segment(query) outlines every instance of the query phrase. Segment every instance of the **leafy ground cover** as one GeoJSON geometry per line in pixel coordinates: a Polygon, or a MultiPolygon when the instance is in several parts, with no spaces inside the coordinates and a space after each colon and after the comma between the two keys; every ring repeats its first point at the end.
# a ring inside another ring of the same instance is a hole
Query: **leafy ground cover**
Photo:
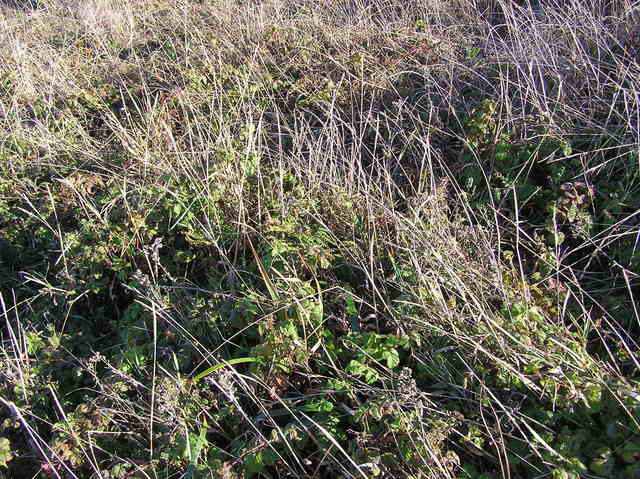
{"type": "Polygon", "coordinates": [[[640,478],[639,274],[640,258],[639,6],[634,2],[420,0],[398,1],[214,0],[0,2],[0,341],[0,477],[115,478],[383,477],[480,479],[501,478],[640,478]]]}

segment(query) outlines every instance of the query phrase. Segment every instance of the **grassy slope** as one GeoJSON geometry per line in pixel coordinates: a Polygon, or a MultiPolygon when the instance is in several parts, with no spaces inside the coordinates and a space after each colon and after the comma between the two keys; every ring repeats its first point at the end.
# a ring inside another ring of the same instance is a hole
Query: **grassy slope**
{"type": "Polygon", "coordinates": [[[638,8],[623,0],[606,9],[597,2],[546,2],[535,12],[504,0],[379,0],[350,2],[291,0],[40,1],[37,9],[0,7],[0,280],[2,284],[0,380],[0,477],[334,477],[505,478],[638,477],[640,469],[639,311],[640,233],[638,8]]]}

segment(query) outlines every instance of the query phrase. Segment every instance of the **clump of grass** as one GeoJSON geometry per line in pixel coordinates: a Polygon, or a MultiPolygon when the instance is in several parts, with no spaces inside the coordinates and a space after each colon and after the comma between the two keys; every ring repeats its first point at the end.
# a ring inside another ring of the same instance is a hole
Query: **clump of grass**
{"type": "Polygon", "coordinates": [[[254,2],[93,2],[80,4],[52,0],[22,9],[3,4],[0,79],[0,277],[1,281],[0,471],[11,477],[440,477],[484,479],[503,477],[636,477],[640,468],[638,365],[639,177],[637,6],[628,3],[457,1],[316,2],[273,0],[254,2]]]}

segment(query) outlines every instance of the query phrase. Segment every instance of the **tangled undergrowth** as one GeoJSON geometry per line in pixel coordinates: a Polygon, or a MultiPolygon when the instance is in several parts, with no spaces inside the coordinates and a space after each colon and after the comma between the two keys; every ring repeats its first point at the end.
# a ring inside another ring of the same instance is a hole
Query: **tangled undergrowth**
{"type": "Polygon", "coordinates": [[[0,477],[115,478],[279,477],[410,478],[638,478],[640,473],[639,275],[640,265],[639,7],[632,2],[465,0],[354,1],[258,0],[140,0],[0,2],[0,340],[0,477]]]}

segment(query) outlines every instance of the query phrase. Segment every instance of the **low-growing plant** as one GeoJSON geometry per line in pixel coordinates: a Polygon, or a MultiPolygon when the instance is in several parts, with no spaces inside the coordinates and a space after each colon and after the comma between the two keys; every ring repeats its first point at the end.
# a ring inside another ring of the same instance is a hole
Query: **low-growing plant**
{"type": "Polygon", "coordinates": [[[635,11],[576,1],[525,6],[517,2],[304,2],[147,2],[73,6],[54,0],[31,11],[18,12],[10,1],[0,8],[4,30],[0,50],[0,357],[0,477],[199,478],[354,477],[443,478],[636,478],[640,469],[638,333],[639,194],[635,11]]]}

